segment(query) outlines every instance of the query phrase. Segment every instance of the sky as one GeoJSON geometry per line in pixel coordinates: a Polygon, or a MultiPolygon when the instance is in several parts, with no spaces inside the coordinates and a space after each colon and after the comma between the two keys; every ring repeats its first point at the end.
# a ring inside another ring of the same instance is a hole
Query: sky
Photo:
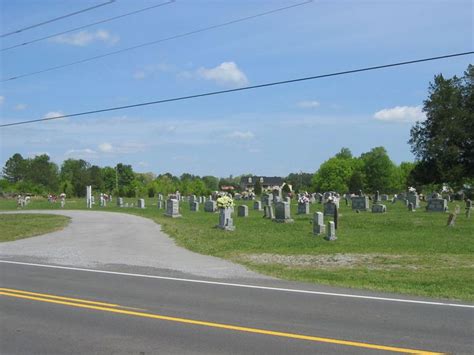
{"type": "MultiPolygon", "coordinates": [[[[378,146],[384,146],[395,163],[414,160],[408,143],[410,128],[416,122],[425,118],[422,108],[430,82],[439,72],[448,77],[462,74],[474,57],[466,56],[406,66],[187,100],[11,127],[0,128],[0,166],[16,152],[28,157],[46,153],[59,165],[67,158],[82,159],[100,166],[114,166],[118,163],[131,164],[135,171],[143,172],[224,176],[253,173],[257,175],[285,176],[292,172],[311,172],[345,146],[356,156],[378,146]]],[[[259,84],[472,50],[474,46],[473,2],[467,0],[373,1],[314,1],[282,11],[181,37],[94,60],[0,83],[0,122],[5,123],[42,118],[259,84]]],[[[213,0],[177,0],[147,11],[0,52],[1,79],[11,78],[239,19],[279,8],[307,2],[303,0],[213,0]]],[[[1,33],[5,34],[102,3],[108,0],[19,0],[13,1],[1,0],[1,33]]],[[[168,1],[164,0],[117,0],[104,6],[0,38],[4,48],[168,1]]]]}

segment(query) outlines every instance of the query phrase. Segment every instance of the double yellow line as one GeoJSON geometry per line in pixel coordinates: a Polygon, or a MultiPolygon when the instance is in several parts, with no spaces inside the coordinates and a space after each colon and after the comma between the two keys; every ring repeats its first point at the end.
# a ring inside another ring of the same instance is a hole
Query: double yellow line
{"type": "Polygon", "coordinates": [[[0,288],[0,296],[3,296],[63,305],[114,313],[174,322],[229,330],[243,332],[273,336],[287,338],[340,345],[377,350],[409,354],[423,354],[427,355],[442,354],[442,353],[380,345],[361,342],[349,341],[337,339],[274,331],[262,329],[238,326],[183,318],[172,317],[135,311],[130,309],[136,309],[115,304],[92,301],[82,299],[59,296],[5,288],[0,288]]]}

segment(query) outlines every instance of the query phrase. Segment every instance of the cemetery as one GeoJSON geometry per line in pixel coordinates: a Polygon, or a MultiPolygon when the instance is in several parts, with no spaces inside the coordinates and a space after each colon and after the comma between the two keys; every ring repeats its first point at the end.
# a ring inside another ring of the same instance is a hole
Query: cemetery
{"type": "MultiPolygon", "coordinates": [[[[326,284],[448,298],[474,299],[472,275],[474,223],[470,216],[472,205],[461,201],[450,202],[436,195],[426,199],[411,197],[409,193],[389,204],[382,204],[388,199],[368,194],[349,196],[348,205],[339,202],[341,197],[335,192],[318,195],[283,197],[277,192],[264,193],[260,196],[236,200],[225,192],[211,196],[184,196],[178,193],[168,195],[158,194],[153,198],[108,197],[105,202],[98,191],[91,191],[85,198],[67,198],[66,208],[130,213],[150,218],[161,225],[163,230],[176,240],[177,244],[199,253],[220,257],[242,264],[254,270],[281,278],[326,284]]],[[[62,205],[40,198],[34,198],[21,209],[60,209],[62,205]]],[[[13,210],[17,205],[15,199],[1,199],[0,210],[13,210]]]]}

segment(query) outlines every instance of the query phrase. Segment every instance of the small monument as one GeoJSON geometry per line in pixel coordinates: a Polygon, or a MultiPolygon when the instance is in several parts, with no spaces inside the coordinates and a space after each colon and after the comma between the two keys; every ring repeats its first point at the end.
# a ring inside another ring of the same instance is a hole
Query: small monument
{"type": "Polygon", "coordinates": [[[379,203],[372,205],[372,213],[385,213],[386,211],[386,205],[379,203]]]}
{"type": "Polygon", "coordinates": [[[194,212],[198,212],[199,210],[199,202],[197,201],[195,201],[190,204],[190,211],[194,212]]]}
{"type": "Polygon", "coordinates": [[[335,225],[333,221],[329,221],[327,227],[327,234],[325,238],[325,239],[329,241],[333,241],[337,239],[335,229],[335,225]]]}
{"type": "Polygon", "coordinates": [[[123,199],[122,197],[118,197],[116,203],[117,207],[123,207],[124,204],[123,199]]]}
{"type": "Polygon", "coordinates": [[[141,209],[144,209],[145,207],[145,200],[143,199],[138,199],[137,202],[137,207],[141,209]]]}
{"type": "Polygon", "coordinates": [[[244,205],[239,205],[238,208],[237,213],[238,211],[238,217],[248,217],[248,206],[244,205]]]}
{"type": "Polygon", "coordinates": [[[369,200],[368,196],[354,196],[351,198],[352,210],[366,211],[369,211],[369,200]]]}
{"type": "Polygon", "coordinates": [[[177,218],[182,217],[180,213],[179,212],[179,200],[175,199],[168,199],[166,205],[166,212],[164,215],[168,217],[175,218],[177,218]]]}
{"type": "Polygon", "coordinates": [[[288,203],[284,202],[278,202],[275,206],[275,217],[274,221],[280,223],[293,223],[294,221],[295,220],[291,219],[290,212],[290,206],[288,203]]]}
{"type": "Polygon", "coordinates": [[[254,201],[253,208],[254,210],[261,211],[262,209],[262,205],[261,201],[254,201]]]}
{"type": "Polygon", "coordinates": [[[235,226],[233,224],[232,213],[232,209],[230,208],[219,208],[219,223],[216,227],[223,230],[229,231],[233,231],[235,230],[235,226]]]}
{"type": "Polygon", "coordinates": [[[215,201],[211,199],[207,201],[206,201],[204,205],[204,211],[207,212],[216,212],[217,210],[217,205],[216,201],[215,201]]]}
{"type": "Polygon", "coordinates": [[[316,235],[320,235],[325,233],[326,229],[325,225],[324,224],[324,216],[322,212],[316,212],[313,217],[313,234],[316,235]]]}

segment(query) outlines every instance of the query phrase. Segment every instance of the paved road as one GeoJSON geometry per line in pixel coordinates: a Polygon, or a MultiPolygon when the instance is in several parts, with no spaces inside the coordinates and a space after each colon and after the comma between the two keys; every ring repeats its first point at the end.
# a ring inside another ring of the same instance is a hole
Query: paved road
{"type": "MultiPolygon", "coordinates": [[[[400,352],[406,349],[418,349],[459,354],[472,354],[474,349],[472,337],[474,308],[418,303],[403,303],[380,299],[354,298],[321,294],[299,293],[269,289],[241,287],[212,283],[200,283],[170,279],[149,278],[136,275],[111,274],[17,264],[0,263],[0,318],[0,344],[2,354],[266,354],[391,353],[380,346],[394,347],[400,352]],[[89,304],[84,301],[102,302],[106,305],[89,304]],[[285,333],[276,335],[268,331],[275,331],[285,333]],[[244,331],[233,326],[245,327],[244,331]],[[306,339],[302,336],[319,337],[306,339]]],[[[322,290],[308,285],[270,281],[276,286],[304,287],[308,290],[322,290]]]]}
{"type": "MultiPolygon", "coordinates": [[[[151,266],[138,256],[136,261],[133,257],[137,252],[126,238],[139,226],[130,226],[134,221],[123,221],[115,230],[127,232],[121,238],[112,233],[105,239],[95,236],[94,231],[111,229],[102,218],[87,217],[92,225],[76,224],[74,220],[68,229],[62,232],[0,245],[0,337],[0,353],[5,354],[274,354],[307,354],[413,352],[412,349],[460,354],[474,354],[474,305],[318,286],[264,278],[226,262],[220,277],[205,267],[217,267],[219,259],[203,257],[202,261],[192,252],[191,264],[204,270],[193,270],[172,258],[155,258],[151,266]],[[95,242],[96,247],[86,250],[95,253],[93,258],[80,253],[73,253],[71,248],[95,242]],[[104,260],[101,256],[112,248],[118,257],[122,252],[127,255],[122,259],[104,260]],[[59,264],[49,267],[38,263],[59,264]],[[42,243],[48,245],[36,251],[42,243]]],[[[161,248],[143,251],[149,257],[177,247],[155,229],[153,237],[132,239],[144,247],[158,239],[161,248]]]]}

